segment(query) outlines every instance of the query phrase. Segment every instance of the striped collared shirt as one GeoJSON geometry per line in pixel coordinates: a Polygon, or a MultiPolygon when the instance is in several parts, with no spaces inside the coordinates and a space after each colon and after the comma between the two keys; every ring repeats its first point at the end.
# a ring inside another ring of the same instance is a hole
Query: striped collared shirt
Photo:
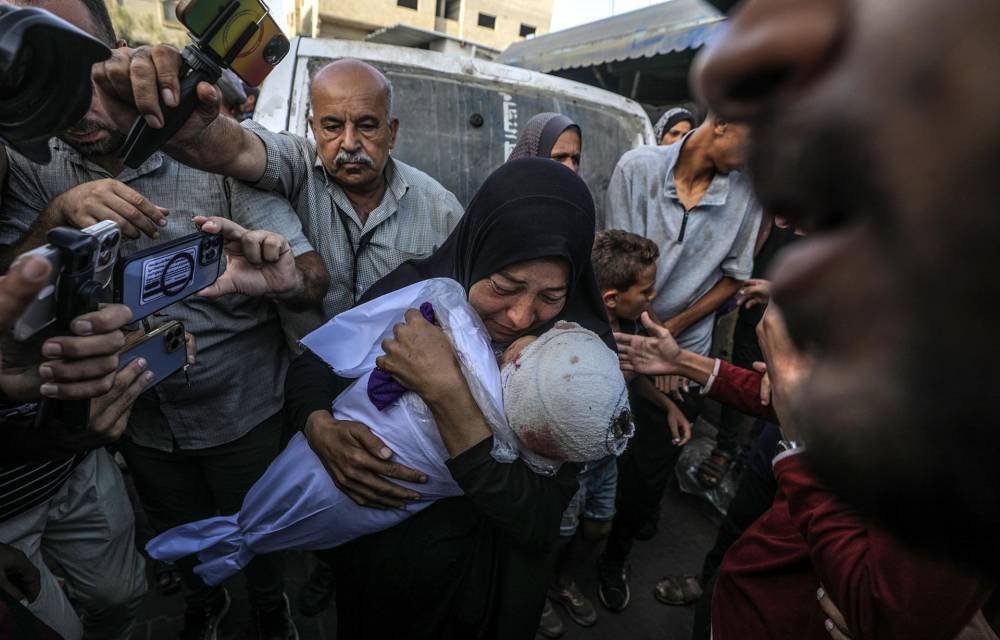
{"type": "Polygon", "coordinates": [[[278,192],[291,202],[300,217],[304,233],[323,261],[331,277],[331,285],[323,304],[324,314],[329,318],[351,307],[370,286],[407,259],[427,257],[441,245],[457,224],[464,212],[456,197],[430,176],[398,160],[390,159],[385,171],[387,189],[382,201],[362,222],[343,190],[328,174],[312,143],[307,139],[288,133],[273,133],[250,121],[243,124],[263,141],[267,151],[267,168],[257,187],[278,192]]]}

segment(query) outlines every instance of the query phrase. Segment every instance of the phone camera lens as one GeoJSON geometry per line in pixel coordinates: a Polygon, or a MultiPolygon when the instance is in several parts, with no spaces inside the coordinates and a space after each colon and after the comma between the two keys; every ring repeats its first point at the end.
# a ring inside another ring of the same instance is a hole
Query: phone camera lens
{"type": "Polygon", "coordinates": [[[264,49],[262,55],[264,61],[271,66],[276,66],[285,57],[289,50],[290,43],[283,35],[275,35],[267,44],[264,49]]]}

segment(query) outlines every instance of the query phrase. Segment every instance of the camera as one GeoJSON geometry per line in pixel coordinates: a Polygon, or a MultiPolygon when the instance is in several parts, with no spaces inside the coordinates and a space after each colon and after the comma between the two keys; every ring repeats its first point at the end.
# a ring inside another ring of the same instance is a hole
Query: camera
{"type": "Polygon", "coordinates": [[[35,162],[44,163],[50,160],[48,138],[78,123],[89,110],[92,94],[91,69],[93,65],[110,57],[111,51],[98,40],[48,12],[37,8],[19,8],[2,5],[0,9],[0,140],[35,162]]]}
{"type": "MultiPolygon", "coordinates": [[[[50,281],[39,293],[15,324],[13,333],[16,340],[21,341],[26,340],[57,320],[57,290],[63,263],[64,248],[51,243],[25,253],[18,257],[14,264],[30,256],[40,257],[47,260],[51,266],[50,281]]],[[[103,221],[82,230],[83,234],[87,234],[95,240],[90,249],[92,269],[91,280],[97,283],[100,289],[105,289],[110,283],[118,257],[121,236],[117,223],[110,221],[103,221]]],[[[71,229],[65,228],[67,232],[81,233],[71,229]]],[[[81,250],[86,243],[81,241],[81,250]]],[[[66,237],[65,231],[60,237],[66,237]]]]}
{"type": "Polygon", "coordinates": [[[270,15],[268,7],[260,0],[181,0],[175,11],[179,22],[188,28],[193,43],[185,46],[181,53],[183,63],[180,73],[180,94],[177,107],[168,108],[161,104],[164,120],[161,129],[150,128],[142,116],[136,119],[120,154],[126,167],[137,168],[176,133],[190,117],[198,105],[196,89],[200,82],[217,83],[224,68],[229,68],[250,86],[258,86],[289,51],[291,45],[270,15]]]}

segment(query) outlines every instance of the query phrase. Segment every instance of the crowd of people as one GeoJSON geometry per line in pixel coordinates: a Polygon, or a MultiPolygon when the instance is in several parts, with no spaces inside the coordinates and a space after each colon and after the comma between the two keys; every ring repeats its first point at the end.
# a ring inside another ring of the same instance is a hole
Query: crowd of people
{"type": "Polygon", "coordinates": [[[151,323],[184,322],[188,367],[154,386],[144,358],[118,369],[122,346],[144,331],[126,305],[109,304],[23,342],[5,335],[0,390],[0,638],[128,639],[147,589],[146,562],[154,562],[155,589],[184,592],[184,639],[215,640],[232,602],[224,578],[242,572],[258,638],[298,639],[292,607],[309,616],[335,605],[339,638],[555,638],[631,606],[631,549],[675,522],[660,506],[707,399],[722,405],[714,447],[694,473],[706,491],[735,476],[739,484],[699,576],[670,575],[643,588],[665,605],[694,605],[694,640],[834,638],[998,639],[995,538],[1000,522],[993,467],[991,281],[985,264],[996,251],[999,195],[989,173],[1000,159],[998,6],[985,1],[948,9],[930,0],[748,1],[733,13],[726,35],[699,58],[694,81],[708,114],[686,105],[665,111],[654,126],[656,144],[632,148],[618,160],[601,203],[577,174],[587,162],[587,131],[564,113],[541,113],[528,120],[514,149],[465,208],[436,178],[392,156],[397,134],[406,123],[387,76],[362,60],[335,60],[316,72],[309,87],[311,140],[246,120],[255,96],[234,76],[197,87],[199,108],[163,149],[133,170],[117,154],[136,115],[158,128],[178,97],[179,52],[166,45],[132,48],[119,41],[102,0],[32,0],[112,48],[111,58],[94,66],[94,97],[86,117],[52,141],[47,165],[5,149],[0,210],[0,328],[6,333],[51,277],[51,263],[21,255],[44,244],[51,229],[115,222],[124,256],[200,231],[223,235],[227,265],[215,284],[157,314],[151,323]],[[77,431],[35,420],[43,400],[91,399],[90,422],[77,431]],[[316,569],[301,594],[285,593],[286,551],[315,552],[316,569]],[[123,465],[156,538],[140,550],[123,465]],[[730,359],[717,358],[717,317],[738,307],[730,359]],[[934,147],[921,137],[944,113],[953,125],[934,147]],[[597,590],[580,587],[596,555],[597,590]]]}

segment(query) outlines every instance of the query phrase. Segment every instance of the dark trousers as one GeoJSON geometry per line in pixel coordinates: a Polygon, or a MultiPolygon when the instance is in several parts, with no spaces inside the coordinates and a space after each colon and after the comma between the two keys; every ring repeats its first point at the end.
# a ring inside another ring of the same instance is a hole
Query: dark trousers
{"type": "MultiPolygon", "coordinates": [[[[630,552],[636,533],[656,512],[670,480],[681,449],[671,443],[672,436],[666,422],[666,413],[633,393],[630,398],[636,431],[626,450],[618,459],[618,484],[616,504],[616,513],[605,548],[604,554],[607,559],[618,562],[624,561],[630,552]]],[[[696,420],[702,406],[702,397],[695,391],[686,397],[681,409],[692,423],[696,420]]]]}
{"type": "MultiPolygon", "coordinates": [[[[245,495],[279,453],[283,420],[280,412],[261,423],[236,441],[207,449],[166,452],[137,445],[125,437],[120,440],[120,449],[132,474],[141,503],[154,530],[159,533],[178,525],[218,515],[228,515],[240,510],[245,495]]],[[[244,570],[250,602],[256,607],[271,608],[280,601],[284,588],[284,561],[282,553],[256,556],[244,570]]],[[[189,590],[186,600],[190,607],[208,607],[222,597],[221,587],[208,587],[192,570],[198,561],[196,556],[187,556],[176,563],[189,590]]]]}
{"type": "MultiPolygon", "coordinates": [[[[749,444],[748,432],[754,419],[727,405],[722,405],[716,440],[716,448],[730,454],[734,459],[739,453],[742,445],[749,444]]],[[[732,363],[736,366],[746,369],[752,369],[753,363],[757,361],[763,361],[763,356],[759,346],[755,326],[741,320],[737,320],[734,332],[732,363]]]]}
{"type": "MultiPolygon", "coordinates": [[[[702,596],[696,605],[692,640],[709,640],[711,635],[711,605],[715,582],[725,554],[732,545],[756,520],[772,506],[777,489],[777,483],[768,465],[750,464],[742,475],[737,491],[728,508],[727,514],[720,528],[714,545],[705,558],[700,581],[703,589],[702,596]]],[[[778,437],[776,431],[764,431],[754,444],[755,449],[750,455],[758,454],[769,461],[775,454],[775,445],[778,437]]]]}

